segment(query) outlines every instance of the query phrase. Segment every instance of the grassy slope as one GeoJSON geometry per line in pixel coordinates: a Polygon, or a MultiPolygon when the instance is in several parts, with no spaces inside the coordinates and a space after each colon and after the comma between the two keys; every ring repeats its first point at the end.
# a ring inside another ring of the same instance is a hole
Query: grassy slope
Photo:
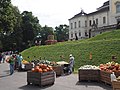
{"type": "Polygon", "coordinates": [[[115,30],[117,31],[108,32],[104,33],[93,38],[84,40],[76,41],[71,41],[60,43],[54,44],[56,45],[39,46],[32,47],[22,52],[24,59],[28,60],[32,60],[35,58],[32,56],[36,56],[35,60],[36,59],[39,59],[40,57],[44,58],[44,57],[48,60],[55,61],[59,61],[60,59],[60,55],[63,55],[65,59],[63,60],[68,61],[69,59],[69,54],[72,53],[75,58],[75,69],[78,70],[78,68],[82,65],[89,64],[98,65],[102,63],[107,63],[105,62],[111,61],[111,55],[116,55],[117,57],[117,62],[119,62],[120,64],[120,30],[115,30]],[[91,60],[89,60],[89,55],[91,51],[93,59],[91,60]],[[30,56],[30,59],[27,58],[27,56],[30,56]]]}

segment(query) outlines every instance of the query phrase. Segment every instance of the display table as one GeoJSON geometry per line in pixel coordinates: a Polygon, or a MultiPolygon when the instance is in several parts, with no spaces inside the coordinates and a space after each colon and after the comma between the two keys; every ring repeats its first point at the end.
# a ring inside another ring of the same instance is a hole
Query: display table
{"type": "Polygon", "coordinates": [[[70,64],[68,62],[62,61],[58,61],[60,62],[55,62],[59,65],[70,64]]]}

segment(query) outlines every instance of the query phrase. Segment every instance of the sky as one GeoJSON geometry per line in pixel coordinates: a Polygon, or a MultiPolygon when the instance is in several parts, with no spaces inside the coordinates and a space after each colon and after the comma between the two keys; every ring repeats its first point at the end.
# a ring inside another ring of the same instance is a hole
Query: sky
{"type": "Polygon", "coordinates": [[[21,13],[24,11],[28,11],[32,12],[35,17],[38,17],[40,25],[44,26],[47,25],[47,26],[55,28],[55,27],[60,25],[61,24],[65,24],[69,25],[69,23],[68,19],[72,18],[75,15],[79,13],[80,13],[81,9],[85,10],[84,11],[84,12],[89,13],[96,11],[97,8],[103,5],[104,1],[105,2],[109,0],[11,0],[11,1],[13,5],[18,7],[21,13]]]}

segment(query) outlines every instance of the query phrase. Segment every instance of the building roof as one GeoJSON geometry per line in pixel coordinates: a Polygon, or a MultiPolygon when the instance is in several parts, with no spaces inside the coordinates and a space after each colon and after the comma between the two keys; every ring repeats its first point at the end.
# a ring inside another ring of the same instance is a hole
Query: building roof
{"type": "Polygon", "coordinates": [[[97,7],[97,11],[86,14],[88,13],[85,13],[82,9],[81,12],[75,15],[71,18],[69,20],[79,17],[87,15],[85,16],[87,16],[99,13],[109,11],[109,1],[105,1],[107,2],[104,2],[102,6],[98,8],[97,7]]]}
{"type": "Polygon", "coordinates": [[[72,18],[77,18],[78,17],[87,15],[87,13],[85,13],[82,9],[81,12],[75,15],[71,18],[68,20],[74,19],[72,18]]]}
{"type": "Polygon", "coordinates": [[[102,6],[96,9],[99,10],[109,6],[109,1],[105,1],[107,2],[104,2],[102,6]]]}

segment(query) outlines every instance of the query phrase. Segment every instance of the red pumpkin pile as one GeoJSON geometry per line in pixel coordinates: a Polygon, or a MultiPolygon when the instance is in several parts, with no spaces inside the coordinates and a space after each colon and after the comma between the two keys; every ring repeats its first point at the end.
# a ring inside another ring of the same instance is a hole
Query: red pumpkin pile
{"type": "Polygon", "coordinates": [[[109,62],[105,64],[100,64],[100,69],[104,71],[111,72],[120,72],[120,64],[116,63],[112,61],[113,62],[109,62]]]}
{"type": "Polygon", "coordinates": [[[51,71],[53,70],[52,66],[44,64],[40,64],[38,65],[33,68],[32,67],[32,72],[40,72],[41,73],[51,71]]]}

